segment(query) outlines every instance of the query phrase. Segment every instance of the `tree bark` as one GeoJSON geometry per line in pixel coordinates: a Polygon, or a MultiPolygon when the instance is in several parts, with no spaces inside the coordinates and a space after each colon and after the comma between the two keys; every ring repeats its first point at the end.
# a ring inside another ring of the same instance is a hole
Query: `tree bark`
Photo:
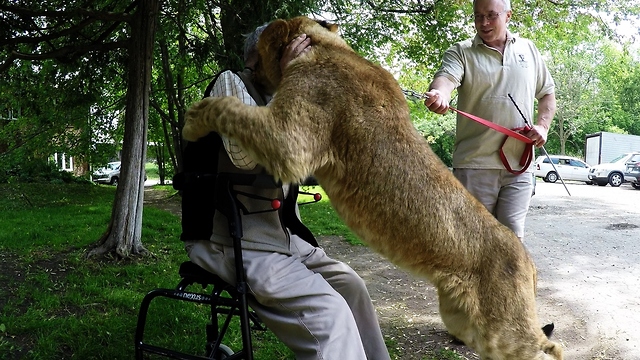
{"type": "Polygon", "coordinates": [[[144,185],[144,170],[147,148],[147,138],[149,107],[149,100],[154,42],[154,38],[161,0],[141,0],[131,23],[131,36],[129,50],[127,101],[125,119],[125,129],[123,143],[121,177],[116,191],[111,220],[106,232],[90,249],[87,254],[88,257],[100,255],[113,254],[125,258],[138,254],[148,254],[141,241],[144,185]]]}

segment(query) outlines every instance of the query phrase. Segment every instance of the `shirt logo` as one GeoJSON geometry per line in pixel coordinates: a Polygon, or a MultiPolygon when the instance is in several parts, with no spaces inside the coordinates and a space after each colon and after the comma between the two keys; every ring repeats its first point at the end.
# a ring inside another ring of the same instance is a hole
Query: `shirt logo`
{"type": "Polygon", "coordinates": [[[529,64],[524,54],[516,54],[517,61],[518,65],[522,68],[528,68],[529,66],[529,64]]]}

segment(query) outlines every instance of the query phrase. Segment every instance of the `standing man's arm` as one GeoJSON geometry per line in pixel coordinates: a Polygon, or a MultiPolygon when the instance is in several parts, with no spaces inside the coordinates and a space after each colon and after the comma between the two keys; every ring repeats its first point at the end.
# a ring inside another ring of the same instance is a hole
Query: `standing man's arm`
{"type": "Polygon", "coordinates": [[[436,76],[429,87],[429,91],[424,95],[428,97],[424,101],[425,106],[432,111],[439,114],[443,114],[448,111],[451,98],[451,94],[456,87],[455,83],[445,76],[436,76]]]}
{"type": "Polygon", "coordinates": [[[545,95],[540,99],[538,101],[537,121],[533,128],[525,135],[534,141],[534,143],[537,147],[541,147],[546,143],[550,126],[556,111],[556,104],[555,93],[545,95]]]}
{"type": "Polygon", "coordinates": [[[536,124],[541,126],[548,130],[550,126],[556,111],[556,103],[555,94],[551,93],[544,96],[538,101],[538,107],[537,120],[536,124]]]}

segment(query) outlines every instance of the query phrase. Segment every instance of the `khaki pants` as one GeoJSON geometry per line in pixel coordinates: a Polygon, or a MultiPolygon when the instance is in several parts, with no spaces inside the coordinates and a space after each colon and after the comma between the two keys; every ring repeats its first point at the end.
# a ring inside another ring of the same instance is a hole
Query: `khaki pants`
{"type": "Polygon", "coordinates": [[[525,221],[533,191],[533,176],[531,172],[526,172],[516,176],[505,170],[493,169],[461,169],[457,168],[452,172],[468,191],[477,199],[503,224],[509,228],[522,240],[524,237],[525,221]]]}
{"type": "MultiPolygon", "coordinates": [[[[321,248],[315,248],[296,236],[291,236],[292,256],[271,252],[243,250],[243,258],[250,294],[250,305],[273,333],[294,352],[297,360],[333,359],[340,360],[390,359],[378,322],[376,313],[363,280],[346,264],[329,258],[321,248]]],[[[233,248],[221,246],[209,241],[186,242],[185,247],[192,262],[217,275],[230,284],[235,284],[235,272],[233,248]]]]}

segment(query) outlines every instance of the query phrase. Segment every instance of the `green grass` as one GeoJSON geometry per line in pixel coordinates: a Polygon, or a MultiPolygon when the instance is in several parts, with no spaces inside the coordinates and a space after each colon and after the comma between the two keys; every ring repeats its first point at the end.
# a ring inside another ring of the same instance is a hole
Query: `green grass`
{"type": "MultiPolygon", "coordinates": [[[[139,307],[144,295],[154,288],[174,288],[179,280],[178,267],[187,257],[179,240],[180,222],[175,215],[150,207],[145,207],[142,232],[143,244],[156,256],[127,260],[86,260],[83,251],[107,229],[116,187],[89,184],[71,185],[26,184],[22,185],[0,185],[0,261],[2,268],[0,277],[0,359],[133,359],[133,338],[139,307]]],[[[152,302],[145,338],[151,343],[201,355],[208,309],[204,306],[159,298],[152,302]]],[[[270,333],[255,334],[256,359],[293,359],[291,352],[270,333]]],[[[237,351],[241,347],[236,324],[232,330],[232,338],[225,343],[237,351]]]]}
{"type": "MultiPolygon", "coordinates": [[[[90,259],[84,257],[85,249],[105,232],[110,217],[116,187],[87,184],[54,185],[50,184],[13,184],[0,186],[0,342],[0,359],[133,359],[133,339],[140,303],[147,292],[155,288],[173,288],[179,281],[178,266],[187,259],[180,238],[180,220],[172,214],[152,207],[144,207],[142,242],[155,256],[124,260],[90,259]]],[[[201,355],[208,309],[200,305],[157,298],[150,308],[145,340],[153,344],[201,355]]],[[[315,234],[342,236],[354,243],[360,243],[341,222],[324,195],[324,201],[301,207],[302,217],[315,234]]],[[[270,331],[253,333],[256,359],[293,359],[293,355],[270,331]]],[[[237,351],[241,346],[237,322],[233,322],[231,332],[233,336],[224,343],[237,351]]],[[[447,354],[438,354],[426,360],[457,359],[447,354]]],[[[394,345],[389,342],[392,358],[398,359],[394,345]]],[[[171,186],[157,187],[171,194],[171,186]]],[[[322,190],[314,187],[313,192],[322,190]]]]}
{"type": "Polygon", "coordinates": [[[158,165],[154,163],[147,162],[146,164],[145,162],[145,172],[146,176],[150,179],[155,179],[159,178],[158,171],[158,165]]]}
{"type": "MultiPolygon", "coordinates": [[[[319,202],[304,205],[300,206],[300,215],[305,225],[317,236],[326,236],[337,235],[341,236],[348,242],[353,245],[364,245],[364,243],[354,234],[350,230],[339,217],[331,205],[328,197],[324,191],[320,186],[304,186],[300,190],[314,194],[317,193],[321,194],[322,198],[319,202]]],[[[312,195],[299,194],[299,202],[303,202],[312,201],[312,195]]]]}

